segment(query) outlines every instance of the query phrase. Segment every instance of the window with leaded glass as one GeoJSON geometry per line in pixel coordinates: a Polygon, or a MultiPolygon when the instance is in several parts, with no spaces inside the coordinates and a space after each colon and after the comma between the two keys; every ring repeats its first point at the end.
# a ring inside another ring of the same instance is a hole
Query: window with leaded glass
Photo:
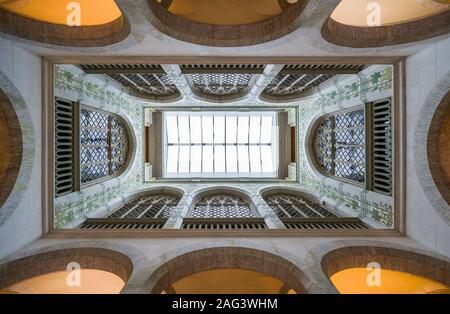
{"type": "Polygon", "coordinates": [[[215,194],[202,197],[197,200],[189,216],[192,218],[254,218],[258,217],[257,213],[252,209],[248,201],[241,197],[229,194],[215,194]]]}
{"type": "Polygon", "coordinates": [[[149,195],[133,201],[128,202],[109,216],[107,217],[109,218],[169,218],[177,206],[179,202],[180,198],[174,195],[161,193],[162,194],[149,195]]]}
{"type": "Polygon", "coordinates": [[[104,112],[91,110],[83,107],[80,111],[80,179],[82,184],[89,183],[100,179],[118,174],[124,165],[128,154],[128,137],[124,125],[118,118],[111,114],[104,112]]]}
{"type": "Polygon", "coordinates": [[[321,218],[338,217],[322,205],[316,202],[303,198],[301,196],[279,193],[281,194],[274,194],[267,196],[264,198],[266,202],[271,208],[278,217],[283,218],[321,218]]]}
{"type": "Polygon", "coordinates": [[[313,149],[317,163],[323,173],[327,175],[340,178],[364,185],[366,181],[366,151],[365,128],[365,112],[363,108],[356,110],[330,115],[323,119],[314,134],[313,149]]]}

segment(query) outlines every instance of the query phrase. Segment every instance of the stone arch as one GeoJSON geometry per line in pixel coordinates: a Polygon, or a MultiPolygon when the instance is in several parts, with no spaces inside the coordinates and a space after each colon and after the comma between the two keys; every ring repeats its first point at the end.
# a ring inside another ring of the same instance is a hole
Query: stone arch
{"type": "Polygon", "coordinates": [[[333,44],[346,47],[357,48],[369,48],[389,46],[414,42],[447,34],[450,30],[450,25],[448,22],[450,18],[450,9],[443,12],[441,11],[431,15],[415,18],[403,22],[377,26],[356,26],[342,23],[333,19],[331,14],[326,20],[321,29],[322,37],[327,41],[333,44]]]}
{"type": "Polygon", "coordinates": [[[198,245],[174,252],[162,260],[149,277],[145,285],[145,289],[157,294],[168,288],[173,283],[187,276],[200,272],[209,270],[229,268],[250,270],[262,273],[271,276],[280,280],[292,289],[299,293],[308,293],[311,283],[309,279],[297,265],[270,249],[266,250],[258,247],[254,248],[248,245],[230,246],[223,246],[219,244],[213,244],[212,246],[206,245],[198,245]]]}
{"type": "Polygon", "coordinates": [[[212,196],[216,194],[222,194],[227,195],[236,196],[243,199],[248,204],[250,208],[255,214],[259,216],[260,214],[257,207],[252,198],[252,194],[247,191],[239,188],[234,187],[220,186],[212,186],[214,187],[209,187],[198,190],[192,192],[193,198],[188,210],[187,215],[191,213],[195,207],[197,202],[203,197],[212,196]]]}
{"type": "Polygon", "coordinates": [[[182,199],[184,195],[184,191],[180,189],[174,187],[164,186],[155,187],[146,189],[131,193],[123,198],[121,202],[116,203],[112,205],[108,211],[107,216],[109,217],[120,218],[115,215],[120,213],[124,214],[130,209],[137,204],[141,203],[143,201],[148,203],[149,208],[155,205],[159,207],[157,204],[164,204],[170,207],[164,211],[164,215],[167,215],[173,212],[179,204],[182,199]],[[162,201],[159,196],[163,196],[162,201]]]}
{"type": "Polygon", "coordinates": [[[255,45],[271,41],[284,36],[292,32],[299,27],[302,13],[308,5],[309,1],[298,1],[294,4],[290,4],[285,0],[279,0],[282,13],[265,20],[246,24],[230,25],[221,25],[205,23],[189,20],[183,17],[175,15],[168,11],[167,7],[161,4],[156,0],[147,0],[151,11],[150,20],[153,25],[163,33],[177,39],[195,44],[220,47],[231,47],[255,45]]]}
{"type": "Polygon", "coordinates": [[[415,166],[418,179],[426,196],[433,207],[447,224],[450,225],[450,200],[449,179],[445,174],[448,167],[448,160],[445,166],[441,163],[438,143],[441,137],[441,128],[448,125],[449,116],[450,86],[450,71],[444,77],[435,87],[426,99],[421,111],[418,115],[419,119],[415,128],[414,151],[415,166]]]}
{"type": "Polygon", "coordinates": [[[369,262],[377,261],[382,268],[410,273],[441,282],[447,285],[450,285],[450,263],[448,258],[429,251],[413,247],[395,243],[369,240],[337,240],[318,245],[309,250],[305,257],[305,263],[310,266],[307,274],[312,274],[311,280],[315,282],[320,282],[323,287],[330,291],[338,292],[332,283],[330,277],[337,272],[345,269],[357,267],[366,267],[369,262]]]}
{"type": "Polygon", "coordinates": [[[105,24],[74,27],[62,24],[57,24],[32,18],[4,9],[0,9],[0,31],[6,33],[22,38],[43,43],[65,46],[78,47],[101,47],[117,43],[125,39],[131,33],[131,26],[123,11],[119,9],[122,14],[116,19],[105,24]]]}
{"type": "Polygon", "coordinates": [[[126,283],[121,293],[133,291],[135,287],[140,285],[140,278],[139,273],[150,264],[144,253],[134,247],[119,243],[100,241],[81,241],[61,244],[54,244],[50,246],[27,250],[13,255],[3,260],[3,262],[0,266],[0,289],[7,287],[17,282],[33,277],[46,274],[57,271],[66,270],[68,263],[72,262],[76,262],[80,264],[81,268],[88,268],[101,270],[113,273],[122,279],[126,283]]]}
{"type": "Polygon", "coordinates": [[[24,195],[32,172],[34,156],[34,134],[32,121],[29,115],[26,103],[11,81],[0,70],[0,109],[8,120],[7,125],[10,132],[10,136],[11,145],[16,145],[15,148],[11,147],[13,159],[5,172],[5,182],[0,177],[0,185],[1,189],[0,198],[0,227],[4,224],[18,206],[24,195]]]}

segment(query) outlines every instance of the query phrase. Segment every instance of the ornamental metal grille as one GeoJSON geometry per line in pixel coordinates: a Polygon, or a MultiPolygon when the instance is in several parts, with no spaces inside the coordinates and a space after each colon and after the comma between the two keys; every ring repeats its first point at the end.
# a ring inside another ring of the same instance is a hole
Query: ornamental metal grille
{"type": "Polygon", "coordinates": [[[138,93],[144,94],[152,96],[173,96],[178,94],[178,90],[172,81],[167,74],[146,73],[138,74],[140,73],[134,74],[127,73],[123,74],[107,74],[107,76],[123,86],[138,93]]]}
{"type": "Polygon", "coordinates": [[[364,109],[358,110],[332,115],[322,121],[315,133],[313,147],[316,160],[322,171],[328,175],[342,178],[362,184],[365,183],[366,171],[365,132],[365,118],[364,109]]]}
{"type": "Polygon", "coordinates": [[[392,195],[392,124],[391,99],[384,99],[371,104],[372,132],[372,169],[373,173],[372,178],[372,185],[373,191],[388,195],[392,195]]]}
{"type": "Polygon", "coordinates": [[[224,194],[216,194],[214,195],[204,196],[197,201],[189,217],[194,218],[257,218],[258,216],[256,212],[252,209],[247,201],[240,197],[234,195],[224,194]]]}
{"type": "Polygon", "coordinates": [[[81,109],[80,114],[80,173],[81,183],[88,183],[106,177],[118,174],[125,163],[128,153],[128,139],[125,128],[121,122],[117,118],[110,114],[86,109],[81,109]]]}
{"type": "Polygon", "coordinates": [[[127,203],[110,215],[109,214],[108,218],[125,218],[129,219],[138,218],[169,218],[174,211],[180,201],[179,197],[168,194],[157,194],[155,195],[147,196],[127,203]]]}
{"type": "Polygon", "coordinates": [[[317,218],[338,217],[331,212],[323,206],[317,203],[303,198],[299,196],[292,195],[286,194],[273,194],[264,198],[266,202],[276,214],[279,218],[317,218]]]}
{"type": "Polygon", "coordinates": [[[252,74],[227,74],[216,73],[212,74],[187,74],[188,78],[192,86],[199,92],[208,95],[216,96],[231,95],[235,95],[243,93],[250,87],[255,76],[252,74]]]}
{"type": "Polygon", "coordinates": [[[75,182],[74,169],[75,165],[74,160],[74,146],[75,142],[74,121],[74,114],[75,108],[74,103],[61,99],[56,99],[55,106],[55,193],[57,197],[73,192],[75,189],[75,182]]]}

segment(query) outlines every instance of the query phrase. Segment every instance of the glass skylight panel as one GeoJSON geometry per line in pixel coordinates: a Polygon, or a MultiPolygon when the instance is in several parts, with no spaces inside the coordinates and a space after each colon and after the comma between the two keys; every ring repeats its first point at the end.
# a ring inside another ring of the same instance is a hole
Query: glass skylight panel
{"type": "Polygon", "coordinates": [[[272,148],[269,146],[261,146],[261,154],[262,172],[265,173],[270,173],[274,171],[273,167],[272,156],[272,148]]]}
{"type": "Polygon", "coordinates": [[[178,116],[178,121],[179,139],[179,143],[182,144],[186,144],[190,143],[190,134],[189,121],[189,117],[185,116],[180,116],[179,118],[178,116]]]}
{"type": "Polygon", "coordinates": [[[239,116],[238,119],[238,143],[248,143],[249,139],[249,117],[247,116],[239,116]]]}
{"type": "Polygon", "coordinates": [[[225,117],[223,116],[215,116],[214,119],[214,143],[223,144],[225,141],[225,117]]]}
{"type": "Polygon", "coordinates": [[[190,146],[184,145],[183,145],[179,147],[179,170],[177,170],[181,173],[189,173],[190,169],[190,146]]]}
{"type": "Polygon", "coordinates": [[[170,173],[174,173],[178,172],[178,156],[179,146],[168,146],[167,151],[167,172],[170,173]]]}
{"type": "Polygon", "coordinates": [[[249,138],[249,142],[252,144],[258,143],[260,142],[261,134],[261,117],[250,117],[250,121],[249,138]]]}
{"type": "Polygon", "coordinates": [[[211,144],[214,142],[213,139],[213,117],[211,116],[203,116],[202,119],[202,133],[203,143],[206,143],[211,144]]]}
{"type": "Polygon", "coordinates": [[[266,117],[262,117],[261,126],[261,143],[272,143],[272,127],[273,129],[272,122],[272,117],[268,116],[264,116],[266,117]]]}
{"type": "Polygon", "coordinates": [[[191,146],[190,158],[191,162],[191,173],[201,173],[202,167],[202,146],[198,145],[193,145],[195,146],[191,146]]]}
{"type": "Polygon", "coordinates": [[[261,146],[257,145],[250,145],[249,148],[249,154],[250,162],[251,172],[261,172],[261,146]]]}
{"type": "Polygon", "coordinates": [[[238,172],[237,161],[237,147],[234,145],[227,145],[226,148],[226,165],[227,169],[226,169],[228,173],[236,173],[238,172]]]}
{"type": "Polygon", "coordinates": [[[202,137],[201,117],[199,116],[191,116],[190,119],[190,137],[191,143],[197,144],[201,144],[202,142],[201,135],[202,137]]]}
{"type": "Polygon", "coordinates": [[[250,172],[249,165],[249,149],[248,145],[238,145],[238,168],[239,172],[246,173],[250,172]]]}
{"type": "Polygon", "coordinates": [[[227,116],[226,119],[226,142],[229,144],[236,143],[237,139],[237,116],[227,116]]]}
{"type": "Polygon", "coordinates": [[[165,133],[164,138],[165,148],[164,162],[165,160],[164,176],[178,178],[182,177],[189,178],[213,177],[222,178],[234,177],[239,178],[273,178],[277,177],[278,161],[278,156],[276,119],[277,113],[264,111],[256,112],[218,112],[164,112],[165,133]]]}
{"type": "Polygon", "coordinates": [[[169,116],[166,118],[167,134],[167,139],[168,143],[178,143],[178,134],[177,117],[175,116],[169,116]]]}
{"type": "Polygon", "coordinates": [[[203,169],[202,167],[202,172],[207,173],[213,173],[214,171],[214,158],[213,145],[207,145],[203,146],[203,156],[202,162],[203,169]]]}
{"type": "Polygon", "coordinates": [[[214,151],[214,172],[217,173],[225,173],[226,168],[225,167],[225,146],[223,145],[216,145],[214,151]]]}

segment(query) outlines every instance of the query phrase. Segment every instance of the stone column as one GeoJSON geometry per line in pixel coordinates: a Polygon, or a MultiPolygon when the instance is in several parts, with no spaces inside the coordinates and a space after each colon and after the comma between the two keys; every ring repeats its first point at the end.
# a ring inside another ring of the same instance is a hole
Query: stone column
{"type": "Polygon", "coordinates": [[[193,200],[193,195],[189,193],[186,193],[179,202],[176,208],[167,221],[163,227],[163,229],[180,229],[182,225],[184,219],[188,213],[188,212],[193,200]]]}
{"type": "Polygon", "coordinates": [[[279,217],[275,214],[260,195],[252,195],[251,199],[255,206],[256,206],[257,210],[260,215],[264,220],[269,229],[286,229],[286,227],[282,222],[279,217]]]}

